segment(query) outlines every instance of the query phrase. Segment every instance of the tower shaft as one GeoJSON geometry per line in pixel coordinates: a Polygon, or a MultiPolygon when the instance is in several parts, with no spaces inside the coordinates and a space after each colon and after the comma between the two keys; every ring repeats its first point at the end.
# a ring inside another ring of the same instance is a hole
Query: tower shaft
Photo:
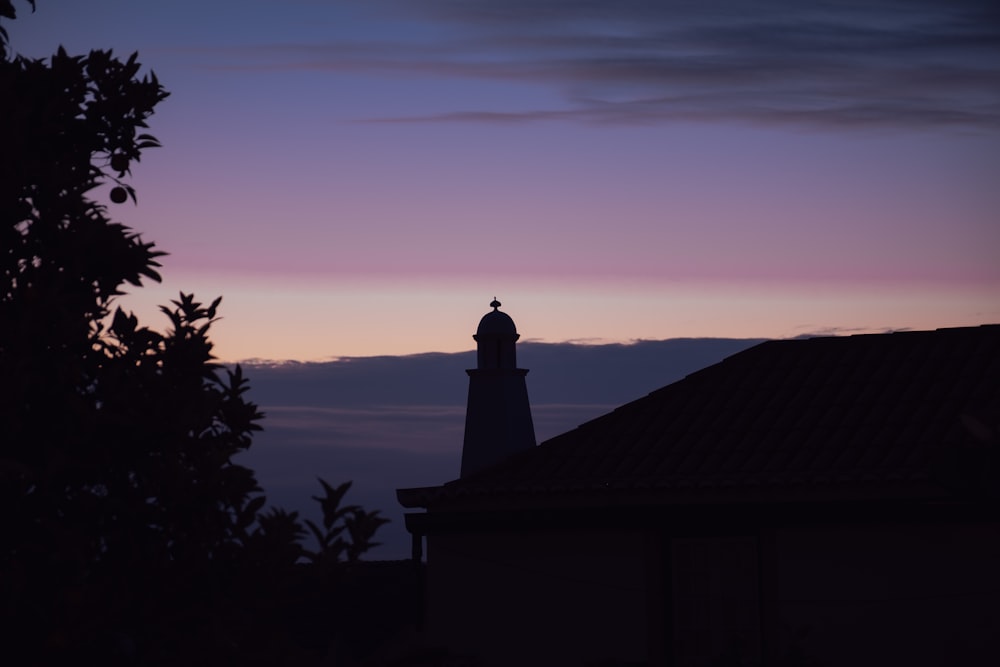
{"type": "Polygon", "coordinates": [[[469,388],[461,469],[462,478],[536,445],[525,377],[528,371],[516,367],[515,344],[519,336],[511,318],[498,310],[500,303],[495,300],[492,304],[494,310],[483,317],[474,338],[477,342],[477,368],[468,370],[469,388]]]}

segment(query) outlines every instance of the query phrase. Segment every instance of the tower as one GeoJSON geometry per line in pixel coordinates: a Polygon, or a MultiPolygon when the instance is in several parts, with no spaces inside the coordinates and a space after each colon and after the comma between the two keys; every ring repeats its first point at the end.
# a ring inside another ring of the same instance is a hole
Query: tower
{"type": "Polygon", "coordinates": [[[515,344],[519,337],[513,320],[505,313],[499,311],[501,303],[494,299],[490,305],[494,309],[482,317],[474,338],[477,343],[477,368],[466,370],[470,378],[461,471],[462,478],[518,452],[529,449],[536,444],[525,379],[528,370],[516,368],[515,344]]]}

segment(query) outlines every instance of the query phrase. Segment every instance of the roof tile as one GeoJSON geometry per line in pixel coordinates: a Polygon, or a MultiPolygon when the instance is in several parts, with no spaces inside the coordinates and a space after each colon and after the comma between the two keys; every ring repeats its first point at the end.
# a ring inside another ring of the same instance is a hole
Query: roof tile
{"type": "Polygon", "coordinates": [[[961,424],[962,416],[1000,408],[1000,324],[976,327],[765,342],[697,372],[484,471],[446,485],[449,494],[489,489],[491,493],[554,492],[568,488],[602,490],[613,488],[665,487],[672,489],[788,484],[844,483],[927,479],[932,475],[936,452],[970,437],[961,424]]]}

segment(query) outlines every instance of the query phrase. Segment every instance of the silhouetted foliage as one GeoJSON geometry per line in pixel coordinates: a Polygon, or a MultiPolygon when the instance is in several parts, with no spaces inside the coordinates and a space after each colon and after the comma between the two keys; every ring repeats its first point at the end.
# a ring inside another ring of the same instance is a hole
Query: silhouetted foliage
{"type": "Polygon", "coordinates": [[[326,493],[324,497],[312,496],[320,504],[323,514],[323,528],[309,520],[304,521],[317,543],[317,550],[305,552],[306,557],[312,562],[318,564],[335,564],[343,561],[356,562],[364,552],[380,544],[372,540],[377,529],[390,521],[380,516],[378,511],[368,512],[356,505],[341,506],[342,499],[353,483],[347,482],[333,488],[324,479],[318,479],[326,493]],[[344,539],[342,535],[346,529],[349,539],[344,539]]]}
{"type": "MultiPolygon", "coordinates": [[[[323,481],[324,528],[306,522],[319,542],[314,552],[302,547],[306,530],[296,513],[268,508],[252,470],[232,462],[249,445],[263,415],[246,394],[249,385],[239,366],[229,370],[214,362],[208,335],[221,299],[206,304],[185,293],[161,309],[170,322],[166,332],[156,332],[113,304],[124,285],[158,279],[160,250],[108,216],[107,206],[91,196],[103,187],[114,204],[137,198],[126,178],[144,150],[160,145],[146,130],[146,120],[167,94],[153,73],[140,77],[136,53],[122,62],[107,50],[71,57],[61,48],[47,61],[7,55],[7,32],[0,32],[0,337],[0,617],[5,637],[4,660],[20,653],[13,664],[52,663],[62,659],[143,664],[201,663],[218,660],[256,664],[306,663],[327,652],[334,630],[306,641],[292,624],[294,609],[316,610],[316,595],[333,597],[343,575],[335,565],[360,558],[385,518],[341,503],[350,483],[334,488],[323,481]]],[[[11,1],[0,0],[0,19],[16,16],[11,1]]]]}

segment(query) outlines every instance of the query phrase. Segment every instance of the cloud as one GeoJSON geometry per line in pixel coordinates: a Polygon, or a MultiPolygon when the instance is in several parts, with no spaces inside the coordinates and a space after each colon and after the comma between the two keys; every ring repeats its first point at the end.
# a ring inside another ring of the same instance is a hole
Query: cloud
{"type": "Polygon", "coordinates": [[[409,0],[377,3],[386,12],[407,17],[413,29],[377,34],[354,43],[291,45],[263,48],[257,54],[274,59],[271,66],[528,84],[558,94],[557,102],[524,109],[525,100],[536,96],[512,96],[508,107],[456,108],[446,98],[439,113],[387,114],[360,119],[369,122],[446,122],[499,123],[567,121],[597,124],[651,124],[677,121],[738,122],[830,128],[913,128],[960,126],[993,130],[1000,126],[1000,13],[993,3],[964,0],[949,2],[877,0],[870,2],[667,2],[556,0],[492,1],[409,0]]]}
{"type": "Polygon", "coordinates": [[[815,337],[842,336],[877,333],[891,333],[895,331],[907,331],[911,330],[910,328],[870,327],[837,327],[833,326],[819,327],[812,325],[801,325],[795,328],[802,332],[793,337],[797,339],[803,339],[815,337]]]}
{"type": "MultiPolygon", "coordinates": [[[[464,369],[475,365],[475,352],[448,354],[433,353],[398,357],[349,358],[331,362],[246,364],[244,368],[251,384],[249,398],[260,404],[266,416],[251,449],[237,459],[254,470],[271,503],[318,520],[318,509],[310,497],[319,493],[318,476],[332,483],[353,480],[348,502],[379,510],[393,521],[379,533],[384,545],[370,555],[376,558],[404,558],[409,552],[409,540],[395,495],[396,488],[437,485],[458,477],[460,463],[468,382],[464,369]]],[[[629,344],[579,345],[564,343],[518,343],[519,365],[531,369],[527,380],[537,441],[542,442],[759,341],[735,339],[676,339],[664,341],[639,341],[629,344]]]]}

